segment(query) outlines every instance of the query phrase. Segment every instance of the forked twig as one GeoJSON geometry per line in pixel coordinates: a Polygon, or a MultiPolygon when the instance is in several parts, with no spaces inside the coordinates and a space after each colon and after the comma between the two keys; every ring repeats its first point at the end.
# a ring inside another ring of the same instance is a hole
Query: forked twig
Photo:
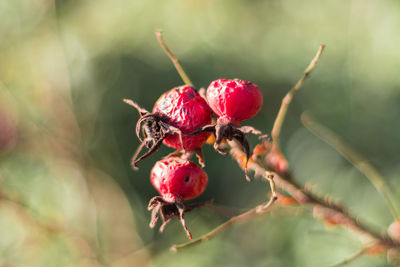
{"type": "MultiPolygon", "coordinates": [[[[270,182],[271,195],[267,203],[256,207],[232,218],[201,237],[186,243],[172,246],[171,250],[176,251],[193,246],[208,240],[235,224],[244,222],[257,216],[266,213],[277,198],[275,184],[291,195],[299,204],[308,205],[321,208],[321,212],[325,215],[334,215],[335,218],[339,218],[336,223],[354,231],[359,234],[367,236],[373,240],[373,245],[367,245],[349,257],[338,263],[331,266],[341,266],[350,262],[365,254],[368,250],[374,246],[382,246],[386,248],[400,247],[400,242],[392,239],[384,233],[376,231],[370,228],[350,213],[343,207],[329,198],[318,195],[306,188],[304,188],[294,180],[289,171],[279,172],[274,170],[270,171],[262,160],[256,156],[252,158],[248,161],[248,169],[255,171],[255,175],[261,175],[270,182]]],[[[398,218],[397,213],[386,191],[383,190],[388,190],[387,185],[379,172],[370,165],[366,164],[364,159],[357,153],[347,147],[337,138],[326,138],[326,141],[332,145],[362,172],[369,178],[388,203],[394,216],[398,218]]],[[[272,129],[272,137],[273,141],[272,145],[279,149],[279,139],[282,126],[289,106],[295,93],[299,90],[303,83],[317,63],[322,53],[325,46],[321,44],[315,56],[305,70],[303,75],[283,99],[282,103],[272,129]]],[[[243,159],[247,157],[241,146],[234,142],[227,142],[230,148],[229,152],[231,155],[243,169],[246,168],[243,159]]],[[[321,133],[321,128],[316,127],[318,135],[333,137],[325,132],[321,133]]],[[[315,130],[315,124],[309,125],[310,120],[306,120],[305,125],[315,130]]]]}
{"type": "Polygon", "coordinates": [[[277,116],[275,120],[271,134],[274,144],[279,145],[279,139],[282,126],[289,106],[292,100],[294,95],[300,88],[305,80],[309,75],[312,70],[316,65],[326,45],[321,44],[314,58],[313,58],[308,66],[305,70],[302,77],[298,81],[295,85],[285,96],[282,100],[282,103],[277,116]]]}
{"type": "MultiPolygon", "coordinates": [[[[344,207],[328,198],[316,194],[309,189],[305,189],[299,184],[295,180],[289,173],[279,173],[272,171],[276,185],[291,195],[299,204],[316,206],[321,207],[323,212],[326,211],[333,215],[337,215],[340,219],[338,224],[346,227],[356,232],[369,237],[381,244],[390,247],[396,247],[400,246],[400,243],[390,238],[385,234],[374,230],[369,227],[357,218],[349,213],[344,207]]],[[[265,165],[259,160],[256,161],[252,160],[249,163],[248,168],[258,173],[263,173],[268,170],[265,165]]],[[[240,166],[245,153],[236,147],[233,147],[230,151],[230,153],[240,166]]]]}

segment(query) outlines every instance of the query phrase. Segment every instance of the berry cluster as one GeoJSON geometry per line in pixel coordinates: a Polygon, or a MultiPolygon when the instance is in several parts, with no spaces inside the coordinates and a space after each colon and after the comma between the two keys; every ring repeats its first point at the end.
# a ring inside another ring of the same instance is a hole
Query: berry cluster
{"type": "Polygon", "coordinates": [[[253,83],[241,80],[218,79],[212,82],[205,93],[201,94],[193,88],[191,81],[181,67],[179,62],[162,40],[161,32],[156,32],[159,41],[164,50],[172,60],[185,85],[174,88],[166,92],[156,101],[151,113],[131,100],[124,98],[124,102],[135,108],[139,113],[140,117],[136,125],[136,134],[141,143],[132,158],[131,163],[133,169],[138,169],[137,164],[155,152],[163,144],[176,150],[156,163],[151,171],[151,183],[161,195],[153,197],[148,204],[148,210],[152,212],[150,227],[153,228],[161,216],[162,224],[160,228],[161,233],[167,224],[173,217],[178,216],[187,235],[192,240],[192,236],[186,225],[184,218],[184,212],[202,205],[185,206],[184,201],[196,198],[205,190],[209,178],[203,169],[205,165],[202,147],[213,135],[215,150],[221,154],[226,155],[225,141],[236,141],[245,153],[246,158],[243,165],[245,172],[246,180],[250,180],[247,174],[247,164],[251,154],[245,134],[251,133],[257,135],[264,139],[268,139],[269,135],[264,135],[253,127],[239,125],[244,121],[256,115],[262,107],[263,99],[260,89],[253,83]],[[190,161],[193,154],[197,156],[200,166],[190,161]],[[146,147],[147,151],[141,154],[141,151],[146,147]]]}
{"type": "Polygon", "coordinates": [[[133,169],[138,169],[137,165],[140,161],[154,153],[163,143],[167,146],[177,150],[156,163],[151,172],[151,182],[161,196],[152,197],[147,208],[152,211],[150,227],[154,227],[161,216],[162,221],[161,232],[173,217],[177,215],[190,240],[192,236],[186,226],[184,215],[185,208],[184,201],[195,198],[205,190],[208,179],[206,172],[201,167],[205,166],[203,154],[201,148],[212,133],[215,138],[214,149],[224,155],[228,152],[223,147],[224,140],[236,140],[246,153],[245,171],[247,180],[247,162],[251,155],[250,148],[244,134],[251,133],[261,136],[261,132],[249,126],[240,126],[241,122],[254,116],[260,111],[263,101],[261,92],[255,84],[241,80],[218,79],[212,82],[207,90],[204,99],[192,86],[186,85],[174,88],[163,94],[156,102],[151,113],[131,100],[124,99],[125,102],[138,110],[140,116],[136,126],[136,133],[141,143],[133,157],[131,163],[133,169]],[[200,166],[190,161],[192,154],[196,154],[199,160],[200,166]],[[148,150],[140,155],[145,146],[148,150]]]}

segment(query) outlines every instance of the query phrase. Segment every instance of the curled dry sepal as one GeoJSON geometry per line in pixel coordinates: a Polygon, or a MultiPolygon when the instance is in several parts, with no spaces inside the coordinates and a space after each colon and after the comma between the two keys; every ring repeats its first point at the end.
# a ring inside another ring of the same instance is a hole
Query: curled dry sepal
{"type": "Polygon", "coordinates": [[[155,104],[152,113],[141,107],[132,100],[124,99],[125,102],[138,110],[140,117],[136,125],[136,134],[141,143],[131,161],[132,168],[137,169],[137,163],[154,153],[160,147],[162,143],[184,153],[189,153],[193,151],[198,155],[201,165],[204,162],[201,147],[208,138],[209,133],[200,133],[193,136],[182,135],[186,133],[191,133],[201,126],[211,122],[211,111],[206,102],[192,86],[181,86],[171,89],[162,95],[155,104]],[[139,157],[140,152],[145,146],[149,150],[139,157]]]}

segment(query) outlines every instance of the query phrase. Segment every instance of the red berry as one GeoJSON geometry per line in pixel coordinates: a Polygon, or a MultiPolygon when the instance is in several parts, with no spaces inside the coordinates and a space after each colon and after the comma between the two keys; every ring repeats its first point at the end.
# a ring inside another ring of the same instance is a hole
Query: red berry
{"type": "Polygon", "coordinates": [[[205,171],[193,162],[175,157],[169,157],[161,160],[156,163],[151,172],[151,182],[165,201],[171,203],[177,201],[181,202],[187,200],[195,198],[201,194],[205,189],[208,181],[208,177],[205,171]]]}
{"type": "Polygon", "coordinates": [[[253,83],[241,80],[217,79],[219,80],[212,81],[207,90],[207,101],[212,110],[219,116],[219,120],[222,123],[230,123],[237,124],[256,115],[261,109],[263,102],[263,97],[259,88],[253,83]]]}
{"type": "Polygon", "coordinates": [[[185,208],[183,201],[195,198],[201,194],[205,189],[208,181],[208,177],[204,170],[197,165],[187,160],[175,157],[168,157],[156,162],[156,163],[151,172],[151,182],[153,185],[161,195],[151,198],[147,209],[152,211],[152,216],[150,224],[151,229],[155,226],[161,216],[162,222],[160,229],[161,233],[172,217],[178,217],[188,237],[192,240],[192,235],[188,229],[184,217],[185,208]]]}
{"type": "MultiPolygon", "coordinates": [[[[228,152],[220,147],[224,140],[231,140],[235,139],[242,147],[246,155],[244,163],[244,168],[247,180],[251,180],[247,174],[247,164],[251,154],[249,145],[245,135],[249,133],[261,136],[262,132],[250,126],[240,126],[240,122],[255,116],[261,109],[263,102],[262,94],[258,87],[252,83],[237,79],[233,80],[223,79],[219,79],[212,82],[209,86],[206,93],[207,100],[209,105],[216,115],[218,115],[218,119],[216,123],[210,125],[206,125],[192,133],[193,134],[204,132],[212,132],[215,136],[214,149],[224,155],[228,152]]],[[[264,138],[267,136],[263,134],[264,138]]]]}
{"type": "MultiPolygon", "coordinates": [[[[180,87],[176,87],[165,93],[157,100],[153,109],[153,113],[158,113],[164,117],[165,122],[179,129],[184,133],[191,133],[200,127],[210,123],[211,121],[211,111],[206,101],[201,97],[197,91],[190,86],[186,85],[180,87]]],[[[207,132],[202,132],[193,136],[183,135],[182,138],[184,144],[183,148],[178,134],[168,135],[164,140],[164,144],[170,147],[181,150],[183,149],[188,150],[194,150],[201,147],[206,141],[210,134],[207,132]]]]}

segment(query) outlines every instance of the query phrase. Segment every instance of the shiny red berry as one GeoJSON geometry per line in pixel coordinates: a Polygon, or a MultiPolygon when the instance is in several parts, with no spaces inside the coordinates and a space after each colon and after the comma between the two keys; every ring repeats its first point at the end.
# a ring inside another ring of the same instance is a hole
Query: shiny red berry
{"type": "Polygon", "coordinates": [[[161,160],[156,163],[151,172],[151,182],[166,202],[184,201],[198,197],[205,189],[208,181],[208,177],[205,171],[193,162],[175,157],[170,157],[161,160]]]}
{"type": "Polygon", "coordinates": [[[263,97],[259,87],[252,83],[243,80],[233,79],[235,80],[223,79],[219,79],[212,82],[209,86],[206,94],[208,103],[211,108],[218,116],[220,121],[224,123],[230,123],[237,124],[254,116],[260,111],[263,103],[263,97]]]}
{"type": "MultiPolygon", "coordinates": [[[[246,159],[244,163],[244,167],[247,180],[251,180],[247,174],[247,164],[251,154],[249,145],[245,135],[249,133],[261,136],[262,132],[250,126],[240,126],[241,122],[254,116],[260,111],[263,103],[263,98],[260,90],[254,83],[236,79],[232,80],[224,79],[219,79],[212,82],[207,89],[206,96],[208,103],[211,108],[218,117],[216,123],[204,126],[191,134],[197,134],[203,132],[212,132],[215,137],[215,141],[214,146],[215,150],[222,154],[228,153],[220,146],[224,140],[235,140],[240,144],[246,155],[246,159]]],[[[268,135],[263,135],[264,139],[268,135]]]]}
{"type": "MultiPolygon", "coordinates": [[[[195,89],[190,86],[186,85],[184,86],[176,87],[165,93],[157,100],[152,112],[161,114],[165,118],[165,122],[177,128],[183,132],[181,133],[191,133],[200,127],[210,123],[211,121],[211,110],[207,103],[199,94],[195,89]]],[[[199,133],[193,136],[183,135],[182,138],[184,147],[182,145],[178,134],[168,135],[163,141],[165,145],[177,149],[194,150],[200,148],[206,141],[210,134],[205,132],[199,133]]]]}
{"type": "Polygon", "coordinates": [[[162,223],[160,230],[161,233],[170,220],[177,215],[188,237],[192,240],[192,236],[186,225],[184,217],[184,213],[186,209],[183,203],[186,200],[195,198],[201,194],[205,189],[208,181],[208,177],[204,170],[194,163],[177,157],[168,157],[156,162],[156,163],[151,172],[151,182],[153,185],[161,195],[151,198],[147,209],[152,211],[152,216],[150,224],[151,229],[155,226],[161,215],[162,223]]]}

